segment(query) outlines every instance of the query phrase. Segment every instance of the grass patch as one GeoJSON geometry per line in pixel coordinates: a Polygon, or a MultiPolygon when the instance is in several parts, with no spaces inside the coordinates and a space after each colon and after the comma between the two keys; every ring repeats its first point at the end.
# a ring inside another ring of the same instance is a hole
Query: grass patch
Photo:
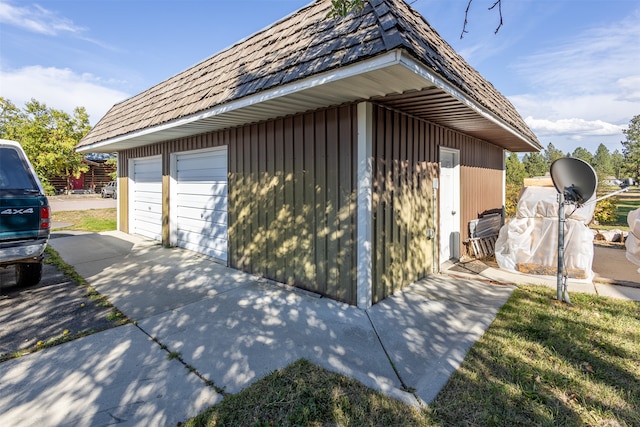
{"type": "Polygon", "coordinates": [[[623,227],[627,227],[626,230],[628,230],[627,216],[630,211],[640,208],[640,189],[636,187],[632,187],[626,192],[618,194],[616,197],[616,223],[614,224],[623,227]]]}
{"type": "Polygon", "coordinates": [[[105,209],[96,209],[72,211],[67,211],[53,212],[52,221],[72,224],[71,226],[54,229],[56,230],[63,230],[68,229],[92,232],[99,232],[115,230],[117,226],[116,213],[116,208],[109,208],[105,209]]]}
{"type": "Polygon", "coordinates": [[[210,408],[198,416],[187,421],[186,426],[323,426],[328,425],[393,426],[424,425],[427,421],[425,414],[394,399],[385,396],[366,387],[353,379],[328,371],[302,359],[285,368],[270,374],[239,393],[225,397],[221,403],[210,408]]]}
{"type": "Polygon", "coordinates": [[[40,341],[36,344],[30,347],[11,353],[0,354],[0,363],[32,353],[48,348],[52,347],[87,336],[88,336],[101,331],[100,330],[88,329],[90,330],[85,330],[75,333],[64,333],[57,337],[52,338],[46,341],[40,341]]]}
{"type": "Polygon", "coordinates": [[[434,420],[450,425],[640,425],[640,312],[640,303],[616,300],[579,293],[572,294],[573,307],[555,301],[554,291],[543,287],[524,286],[516,290],[483,337],[473,347],[460,368],[451,378],[429,409],[434,420]]]}
{"type": "Polygon", "coordinates": [[[111,303],[108,299],[91,286],[88,283],[83,277],[79,275],[71,265],[67,264],[51,246],[47,246],[45,250],[46,256],[44,262],[55,266],[60,271],[68,278],[81,286],[85,288],[86,292],[85,296],[91,300],[99,307],[110,308],[111,310],[107,317],[107,319],[115,323],[114,327],[129,323],[129,319],[113,305],[111,303]]]}
{"type": "Polygon", "coordinates": [[[303,359],[280,371],[275,372],[235,395],[228,395],[219,403],[187,422],[186,426],[295,426],[353,425],[472,426],[525,426],[640,425],[640,303],[624,301],[577,293],[571,295],[574,306],[556,302],[554,290],[535,286],[522,286],[514,292],[484,336],[473,346],[459,370],[455,372],[433,403],[421,411],[382,395],[349,378],[329,372],[303,359]]]}

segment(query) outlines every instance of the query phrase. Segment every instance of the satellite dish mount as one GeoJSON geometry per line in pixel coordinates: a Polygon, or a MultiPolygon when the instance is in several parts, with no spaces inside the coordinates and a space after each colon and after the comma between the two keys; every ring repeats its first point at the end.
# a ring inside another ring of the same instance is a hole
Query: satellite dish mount
{"type": "Polygon", "coordinates": [[[597,177],[595,171],[588,163],[576,158],[561,158],[556,160],[551,164],[550,171],[551,177],[558,194],[558,245],[557,268],[557,299],[571,304],[566,283],[567,278],[564,269],[564,230],[566,221],[565,214],[565,204],[572,204],[580,207],[587,203],[595,193],[597,186],[597,177]]]}

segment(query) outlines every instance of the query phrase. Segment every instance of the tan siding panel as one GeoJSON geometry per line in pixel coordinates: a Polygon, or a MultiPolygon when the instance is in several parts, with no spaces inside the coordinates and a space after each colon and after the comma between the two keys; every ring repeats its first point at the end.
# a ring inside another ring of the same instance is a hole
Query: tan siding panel
{"type": "Polygon", "coordinates": [[[469,221],[485,210],[501,208],[502,168],[502,149],[485,142],[407,115],[377,106],[374,110],[373,165],[373,301],[377,302],[427,274],[433,270],[437,239],[427,239],[428,230],[436,230],[437,208],[433,202],[433,179],[438,177],[439,147],[443,146],[461,150],[461,240],[466,239],[469,221]]]}
{"type": "Polygon", "coordinates": [[[235,177],[230,183],[231,200],[229,218],[234,218],[237,224],[230,224],[230,246],[238,249],[230,253],[230,265],[243,270],[320,293],[351,304],[355,304],[355,271],[350,260],[355,249],[354,230],[355,219],[352,204],[355,199],[354,179],[350,161],[354,148],[353,138],[356,121],[355,108],[345,107],[318,111],[271,121],[238,129],[238,133],[243,135],[244,144],[230,144],[230,160],[237,159],[237,167],[231,165],[235,177]]]}

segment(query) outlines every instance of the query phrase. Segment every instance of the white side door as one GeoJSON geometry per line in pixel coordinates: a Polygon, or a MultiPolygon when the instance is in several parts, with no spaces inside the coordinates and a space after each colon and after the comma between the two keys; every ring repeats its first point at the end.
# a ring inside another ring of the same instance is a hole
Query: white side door
{"type": "Polygon", "coordinates": [[[460,170],[459,151],[452,149],[440,147],[440,223],[439,244],[440,248],[439,259],[440,265],[451,259],[457,260],[460,256],[460,170]]]}

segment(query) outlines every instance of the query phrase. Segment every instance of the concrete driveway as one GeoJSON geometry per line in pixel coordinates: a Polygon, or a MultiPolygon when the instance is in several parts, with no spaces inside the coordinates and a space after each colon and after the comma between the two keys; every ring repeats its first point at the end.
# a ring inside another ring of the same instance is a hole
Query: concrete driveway
{"type": "Polygon", "coordinates": [[[640,287],[640,274],[638,271],[639,266],[637,266],[626,259],[626,251],[624,246],[617,247],[610,247],[598,245],[594,245],[594,258],[592,268],[594,272],[596,281],[613,284],[621,284],[640,287]]]}
{"type": "Polygon", "coordinates": [[[186,250],[162,248],[158,244],[116,232],[107,233],[67,235],[50,240],[52,245],[88,281],[138,324],[121,327],[0,364],[0,425],[106,425],[114,422],[126,425],[174,425],[222,399],[216,390],[235,393],[267,374],[302,357],[328,369],[351,376],[368,386],[413,405],[431,401],[462,361],[471,345],[482,335],[514,288],[434,275],[366,311],[232,270],[186,250]],[[167,360],[168,352],[178,352],[190,370],[175,359],[167,360]],[[211,381],[217,389],[210,388],[203,379],[211,381]]]}

